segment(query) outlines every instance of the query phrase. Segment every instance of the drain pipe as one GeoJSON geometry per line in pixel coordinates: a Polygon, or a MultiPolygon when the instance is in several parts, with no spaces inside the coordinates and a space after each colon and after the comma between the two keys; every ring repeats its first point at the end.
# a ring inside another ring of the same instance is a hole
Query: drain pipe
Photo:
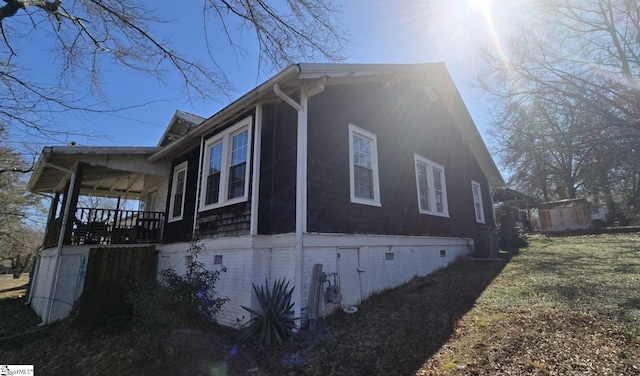
{"type": "Polygon", "coordinates": [[[53,164],[47,163],[46,166],[65,172],[70,174],[70,182],[67,194],[66,202],[62,217],[60,232],[58,241],[56,261],[53,276],[54,274],[54,279],[50,289],[49,298],[47,301],[47,308],[42,322],[36,326],[41,327],[50,323],[50,318],[53,307],[54,295],[57,287],[59,275],[64,238],[66,231],[69,214],[71,207],[71,196],[74,190],[76,177],[76,172],[53,164]]]}
{"type": "Polygon", "coordinates": [[[300,105],[281,90],[279,83],[273,85],[273,91],[277,96],[296,110],[298,114],[297,141],[296,197],[296,224],[295,245],[296,249],[295,254],[295,274],[294,285],[297,289],[296,296],[297,303],[294,307],[294,315],[298,320],[298,328],[301,328],[302,319],[303,275],[303,234],[306,229],[306,213],[307,153],[307,112],[306,114],[307,103],[306,88],[302,86],[300,94],[300,105]]]}

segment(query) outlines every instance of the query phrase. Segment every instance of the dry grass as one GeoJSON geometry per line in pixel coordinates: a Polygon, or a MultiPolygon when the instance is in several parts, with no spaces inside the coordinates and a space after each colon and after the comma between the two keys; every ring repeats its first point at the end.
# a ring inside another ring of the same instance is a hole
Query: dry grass
{"type": "Polygon", "coordinates": [[[308,355],[307,363],[294,367],[270,364],[270,374],[416,375],[639,375],[640,369],[640,237],[633,235],[604,235],[547,239],[534,237],[531,246],[503,263],[479,263],[466,260],[457,263],[426,278],[417,278],[407,285],[375,296],[364,304],[356,315],[337,314],[329,320],[328,326],[333,335],[332,339],[308,355]]]}
{"type": "Polygon", "coordinates": [[[19,279],[13,279],[13,276],[10,274],[0,275],[0,300],[11,298],[20,298],[24,296],[26,292],[26,288],[29,281],[28,274],[23,274],[19,279]]]}
{"type": "Polygon", "coordinates": [[[604,235],[532,240],[532,245],[512,258],[505,254],[502,262],[478,262],[462,260],[425,278],[416,278],[405,286],[378,294],[362,304],[356,314],[348,315],[337,311],[317,333],[302,332],[294,342],[282,348],[265,351],[249,345],[237,346],[228,332],[212,329],[151,330],[139,323],[118,332],[82,330],[65,321],[41,331],[20,335],[33,329],[38,320],[15,299],[0,300],[0,363],[35,364],[39,375],[72,374],[132,374],[167,375],[171,374],[236,375],[635,375],[640,375],[640,237],[633,235],[604,235]]]}

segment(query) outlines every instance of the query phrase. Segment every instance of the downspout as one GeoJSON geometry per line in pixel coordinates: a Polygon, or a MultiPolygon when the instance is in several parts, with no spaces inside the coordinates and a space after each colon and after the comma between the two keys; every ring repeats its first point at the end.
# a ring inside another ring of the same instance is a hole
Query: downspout
{"type": "Polygon", "coordinates": [[[296,110],[298,114],[297,141],[296,196],[296,217],[295,240],[295,270],[294,285],[297,289],[296,294],[297,303],[294,307],[294,317],[296,317],[298,322],[297,327],[301,327],[302,317],[301,310],[303,294],[303,235],[306,225],[306,192],[307,170],[306,158],[307,134],[307,115],[306,111],[307,105],[306,88],[302,86],[300,94],[300,105],[280,89],[279,82],[273,85],[273,91],[277,96],[296,110]]]}
{"type": "Polygon", "coordinates": [[[50,290],[49,298],[47,302],[47,307],[45,315],[42,322],[36,326],[40,327],[49,324],[53,305],[54,296],[57,286],[61,261],[61,256],[63,248],[63,245],[69,214],[71,207],[71,196],[74,190],[76,177],[76,172],[62,167],[47,163],[47,166],[70,174],[70,182],[68,190],[66,194],[68,195],[63,213],[58,243],[56,261],[54,272],[54,280],[50,290]]]}

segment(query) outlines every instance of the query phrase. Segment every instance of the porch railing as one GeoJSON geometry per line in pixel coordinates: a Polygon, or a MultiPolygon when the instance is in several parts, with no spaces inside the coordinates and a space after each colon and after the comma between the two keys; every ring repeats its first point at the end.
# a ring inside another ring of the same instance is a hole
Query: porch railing
{"type": "MultiPolygon", "coordinates": [[[[65,243],[74,245],[91,244],[107,245],[112,244],[124,244],[157,243],[161,241],[164,218],[164,212],[156,212],[94,208],[86,208],[78,207],[75,212],[72,223],[67,234],[65,243]]],[[[61,227],[61,222],[59,218],[50,222],[46,242],[47,247],[56,246],[61,227]]]]}

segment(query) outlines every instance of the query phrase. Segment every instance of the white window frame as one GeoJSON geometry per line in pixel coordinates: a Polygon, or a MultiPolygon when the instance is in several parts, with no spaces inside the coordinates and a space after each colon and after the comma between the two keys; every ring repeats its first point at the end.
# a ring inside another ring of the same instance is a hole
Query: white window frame
{"type": "Polygon", "coordinates": [[[184,215],[184,204],[186,200],[185,196],[186,190],[186,184],[188,171],[188,160],[175,166],[173,170],[172,182],[172,186],[171,190],[169,210],[168,217],[168,222],[172,222],[182,220],[184,215]],[[183,194],[182,198],[180,214],[179,216],[173,216],[175,205],[175,196],[177,188],[178,182],[178,174],[184,170],[185,175],[184,180],[182,186],[182,190],[183,194]]]}
{"type": "Polygon", "coordinates": [[[252,116],[249,116],[220,133],[213,136],[204,141],[204,154],[202,162],[201,175],[201,180],[200,201],[199,212],[222,207],[247,201],[249,196],[250,169],[251,165],[252,123],[252,116]],[[232,142],[234,136],[245,131],[248,131],[247,149],[245,177],[244,195],[237,197],[228,200],[229,176],[229,170],[231,166],[232,142]],[[220,184],[217,203],[206,204],[207,184],[208,173],[210,160],[211,146],[221,142],[222,144],[222,157],[220,177],[220,184]]]}
{"type": "Polygon", "coordinates": [[[471,182],[472,188],[472,192],[474,208],[477,223],[486,224],[485,219],[483,203],[482,196],[482,191],[480,183],[472,180],[471,182]],[[476,196],[476,187],[478,194],[476,196]]]}
{"type": "Polygon", "coordinates": [[[449,217],[448,204],[448,197],[446,185],[446,175],[444,166],[430,160],[418,154],[414,154],[414,170],[416,182],[418,205],[419,213],[424,214],[445,217],[449,217]],[[423,209],[420,200],[421,200],[420,189],[420,179],[418,173],[418,164],[426,166],[427,178],[427,184],[429,195],[428,199],[430,204],[428,209],[423,209]],[[436,203],[436,194],[434,178],[434,169],[441,171],[442,199],[443,212],[438,212],[435,207],[436,203]]]}
{"type": "Polygon", "coordinates": [[[353,124],[349,123],[349,157],[350,179],[350,198],[352,203],[362,204],[381,207],[379,181],[378,161],[377,146],[377,136],[373,133],[367,131],[353,124]],[[355,193],[354,144],[354,136],[360,137],[369,141],[371,145],[371,158],[373,178],[373,199],[357,197],[355,193]]]}

